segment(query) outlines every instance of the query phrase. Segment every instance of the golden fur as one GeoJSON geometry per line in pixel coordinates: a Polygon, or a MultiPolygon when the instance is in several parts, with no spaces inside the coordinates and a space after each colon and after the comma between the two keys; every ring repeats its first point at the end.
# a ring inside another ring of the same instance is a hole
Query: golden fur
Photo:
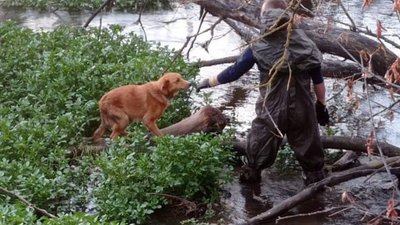
{"type": "Polygon", "coordinates": [[[112,129],[111,138],[114,141],[118,136],[127,134],[126,129],[130,123],[137,121],[143,123],[151,133],[158,136],[162,135],[156,123],[156,122],[161,116],[163,114],[169,103],[169,99],[173,97],[181,90],[186,90],[190,87],[190,83],[182,78],[182,76],[178,73],[165,73],[159,80],[150,82],[140,85],[127,85],[116,88],[103,95],[99,102],[100,115],[101,119],[101,123],[99,127],[94,133],[92,137],[92,141],[96,141],[102,137],[108,128],[112,129]]]}

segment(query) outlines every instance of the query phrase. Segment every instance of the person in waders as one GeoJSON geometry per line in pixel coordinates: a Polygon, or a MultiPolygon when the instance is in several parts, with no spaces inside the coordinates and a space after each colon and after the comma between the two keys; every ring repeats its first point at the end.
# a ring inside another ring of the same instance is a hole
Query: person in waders
{"type": "Polygon", "coordinates": [[[288,142],[295,153],[296,158],[303,169],[303,178],[306,185],[319,181],[325,177],[323,170],[324,162],[324,153],[320,138],[318,123],[323,126],[329,124],[329,115],[326,108],[325,95],[325,87],[321,71],[322,55],[316,45],[304,32],[293,24],[289,39],[290,43],[286,53],[285,61],[278,66],[277,64],[284,54],[291,14],[286,9],[288,4],[283,0],[265,0],[262,5],[260,18],[263,26],[261,30],[261,38],[247,47],[234,63],[217,75],[200,81],[197,85],[197,91],[237,80],[256,64],[260,72],[259,78],[260,82],[259,90],[260,94],[255,105],[256,117],[252,122],[247,141],[246,151],[247,163],[242,167],[240,180],[244,182],[258,182],[261,178],[261,171],[271,166],[275,160],[284,135],[286,134],[288,142]],[[311,79],[313,84],[316,99],[315,101],[311,90],[311,79]]]}

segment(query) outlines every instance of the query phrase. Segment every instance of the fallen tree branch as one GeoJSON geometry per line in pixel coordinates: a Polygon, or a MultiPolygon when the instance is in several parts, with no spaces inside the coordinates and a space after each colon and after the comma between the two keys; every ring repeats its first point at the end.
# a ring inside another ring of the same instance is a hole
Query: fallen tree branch
{"type": "MultiPolygon", "coordinates": [[[[348,78],[348,77],[353,75],[354,74],[358,74],[357,76],[353,76],[355,80],[361,76],[361,69],[354,63],[349,63],[342,61],[337,60],[325,59],[322,63],[322,73],[324,77],[335,78],[348,78]]],[[[197,65],[200,67],[214,66],[216,65],[232,63],[236,61],[236,59],[240,56],[236,55],[232,56],[210,60],[197,61],[197,65]]]]}
{"type": "MultiPolygon", "coordinates": [[[[383,167],[383,162],[379,161],[373,161],[372,163],[358,167],[336,174],[330,176],[320,181],[309,186],[297,194],[279,203],[272,208],[267,211],[249,219],[248,221],[242,224],[251,225],[262,224],[273,219],[282,214],[288,211],[297,205],[309,199],[318,192],[326,186],[333,186],[346,181],[371,174],[377,169],[383,167]]],[[[387,163],[399,162],[400,157],[394,157],[386,160],[387,163]]]]}
{"type": "MultiPolygon", "coordinates": [[[[381,43],[364,36],[359,33],[351,31],[347,29],[336,27],[332,27],[329,32],[325,32],[326,25],[310,19],[303,19],[299,25],[316,44],[321,51],[322,52],[350,59],[347,53],[342,50],[338,45],[337,38],[343,37],[340,42],[351,54],[354,57],[359,61],[359,51],[364,50],[368,52],[374,52],[381,44],[381,43]]],[[[219,0],[215,1],[205,0],[193,0],[193,3],[198,4],[214,16],[224,18],[225,23],[229,19],[245,24],[248,26],[259,29],[261,26],[258,16],[260,11],[261,1],[257,0],[243,8],[240,8],[241,2],[240,0],[227,0],[223,1],[219,0]],[[232,9],[241,9],[234,11],[232,9]]],[[[386,48],[384,48],[384,54],[375,55],[372,64],[377,75],[384,76],[388,67],[396,60],[397,56],[393,52],[386,48]]],[[[241,29],[235,29],[236,33],[241,29]]],[[[243,33],[248,32],[245,28],[243,33]]],[[[258,36],[259,33],[252,34],[258,36]]]]}
{"type": "MultiPolygon", "coordinates": [[[[367,149],[366,146],[367,142],[367,138],[359,137],[334,136],[321,136],[321,141],[324,148],[329,149],[338,149],[349,150],[361,153],[367,153],[367,149]]],[[[380,147],[384,155],[389,157],[400,156],[400,147],[395,146],[384,142],[380,142],[380,147]]],[[[234,147],[234,150],[240,153],[245,153],[246,140],[237,140],[233,143],[234,147]]],[[[287,144],[287,140],[285,138],[281,145],[287,144]]],[[[374,152],[379,152],[377,147],[375,144],[374,152]]]]}
{"type": "Polygon", "coordinates": [[[186,213],[184,214],[188,215],[198,210],[197,204],[193,202],[178,196],[168,194],[158,193],[148,193],[152,195],[157,195],[165,197],[171,199],[176,200],[180,202],[179,206],[183,206],[187,209],[185,211],[186,213]]]}
{"type": "Polygon", "coordinates": [[[330,208],[329,208],[322,210],[309,213],[298,214],[292,215],[287,216],[279,217],[276,219],[276,223],[279,223],[283,221],[284,220],[291,220],[296,219],[300,217],[304,217],[313,216],[320,214],[324,214],[329,213],[333,211],[339,210],[340,211],[349,207],[332,207],[330,208]]]}
{"type": "Polygon", "coordinates": [[[33,209],[36,214],[40,216],[45,216],[51,218],[56,218],[58,217],[48,212],[44,209],[37,207],[33,204],[21,196],[5,189],[0,187],[0,194],[6,195],[10,197],[15,198],[22,202],[24,204],[29,208],[33,209]]]}

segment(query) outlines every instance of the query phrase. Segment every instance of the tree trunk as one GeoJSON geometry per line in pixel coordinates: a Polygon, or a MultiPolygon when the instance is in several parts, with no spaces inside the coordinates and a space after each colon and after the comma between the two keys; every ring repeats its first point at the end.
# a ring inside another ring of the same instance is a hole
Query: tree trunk
{"type": "MultiPolygon", "coordinates": [[[[325,149],[334,149],[349,150],[360,153],[367,153],[367,149],[366,146],[367,142],[367,138],[359,137],[334,136],[321,136],[321,140],[322,144],[325,149]]],[[[379,147],[381,148],[384,155],[389,157],[400,156],[400,148],[396,146],[383,142],[379,142],[379,147]]],[[[246,140],[237,140],[232,144],[234,145],[233,149],[239,153],[244,154],[245,152],[246,140]]],[[[374,153],[378,154],[378,148],[376,144],[374,147],[374,153]]],[[[282,144],[283,145],[288,142],[285,138],[282,144]]]]}
{"type": "MultiPolygon", "coordinates": [[[[343,61],[335,60],[330,60],[328,59],[323,61],[322,66],[322,73],[324,77],[335,78],[345,78],[350,76],[354,74],[360,74],[354,77],[355,80],[361,76],[361,70],[357,64],[353,63],[348,63],[343,61]]],[[[211,60],[200,61],[196,64],[200,67],[212,66],[222,64],[229,63],[233,63],[238,58],[237,54],[236,56],[232,56],[211,60]]]]}
{"type": "MultiPolygon", "coordinates": [[[[339,28],[334,26],[328,27],[324,24],[318,22],[311,19],[303,19],[299,25],[317,45],[321,52],[338,56],[351,60],[353,59],[360,60],[360,50],[366,50],[370,55],[380,47],[381,43],[364,36],[357,32],[350,31],[349,29],[339,28]],[[342,45],[347,51],[343,50],[342,45]]],[[[196,0],[193,2],[199,5],[214,16],[224,18],[224,21],[229,23],[229,25],[236,24],[237,28],[234,28],[236,32],[249,41],[249,37],[257,36],[259,34],[251,33],[250,27],[259,29],[261,26],[258,16],[260,13],[261,0],[251,1],[251,4],[247,4],[240,0],[196,0]],[[241,23],[229,22],[230,19],[241,23]]],[[[373,70],[377,75],[384,76],[387,70],[397,57],[393,52],[384,47],[384,51],[379,51],[378,54],[374,54],[372,61],[372,66],[373,70]]]]}

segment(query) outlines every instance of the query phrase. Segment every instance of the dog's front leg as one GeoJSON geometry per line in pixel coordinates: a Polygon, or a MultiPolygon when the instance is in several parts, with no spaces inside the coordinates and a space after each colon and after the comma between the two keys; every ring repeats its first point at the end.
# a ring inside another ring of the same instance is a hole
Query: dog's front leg
{"type": "Polygon", "coordinates": [[[144,124],[148,129],[151,133],[157,136],[161,136],[163,135],[156,124],[156,119],[150,119],[144,118],[143,122],[144,124]]]}

